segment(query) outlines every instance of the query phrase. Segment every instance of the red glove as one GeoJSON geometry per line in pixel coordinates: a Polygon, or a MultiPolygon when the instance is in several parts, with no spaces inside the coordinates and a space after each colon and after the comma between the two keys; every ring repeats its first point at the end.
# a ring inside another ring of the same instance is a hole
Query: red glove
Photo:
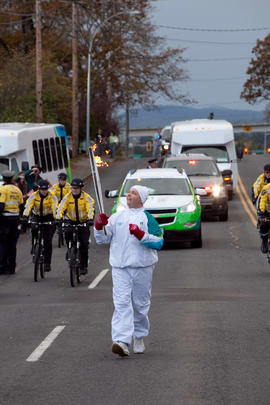
{"type": "Polygon", "coordinates": [[[108,223],[108,218],[109,218],[106,214],[102,213],[100,214],[99,214],[95,223],[95,226],[96,230],[102,230],[103,226],[107,225],[108,223]]]}
{"type": "Polygon", "coordinates": [[[138,240],[140,240],[144,237],[145,233],[145,232],[140,229],[137,225],[133,224],[129,224],[129,228],[130,234],[134,235],[138,240]]]}

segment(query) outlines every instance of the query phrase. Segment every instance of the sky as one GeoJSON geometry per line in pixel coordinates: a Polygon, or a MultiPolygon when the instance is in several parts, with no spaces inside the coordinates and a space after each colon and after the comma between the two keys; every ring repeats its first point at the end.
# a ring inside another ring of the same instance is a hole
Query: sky
{"type": "MultiPolygon", "coordinates": [[[[183,54],[184,58],[189,60],[184,66],[186,73],[191,77],[189,81],[180,85],[183,92],[188,94],[197,101],[196,107],[206,107],[214,105],[221,107],[240,109],[264,110],[267,103],[263,102],[250,105],[239,97],[247,77],[246,72],[252,56],[252,50],[256,43],[257,39],[263,39],[270,31],[270,0],[159,0],[151,2],[154,8],[151,17],[151,21],[156,27],[157,33],[166,38],[167,45],[174,48],[187,48],[183,54]],[[210,30],[235,30],[230,32],[214,31],[210,30]]],[[[161,98],[157,104],[176,104],[161,98]]]]}

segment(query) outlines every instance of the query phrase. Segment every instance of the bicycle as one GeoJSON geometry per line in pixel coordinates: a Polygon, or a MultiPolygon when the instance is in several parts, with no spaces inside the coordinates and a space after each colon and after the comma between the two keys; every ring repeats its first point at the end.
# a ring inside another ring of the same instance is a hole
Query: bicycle
{"type": "Polygon", "coordinates": [[[79,247],[80,249],[80,242],[78,238],[78,233],[79,227],[86,227],[93,224],[93,221],[89,221],[77,224],[73,224],[70,222],[64,222],[64,232],[72,231],[72,236],[68,243],[67,258],[69,264],[70,282],[71,286],[74,287],[81,283],[80,276],[80,267],[81,263],[80,252],[79,247]]]}
{"type": "Polygon", "coordinates": [[[43,279],[45,275],[44,268],[44,225],[54,225],[54,222],[50,221],[41,223],[36,221],[31,221],[29,222],[32,226],[32,230],[36,228],[37,232],[37,236],[32,239],[32,247],[31,251],[33,256],[34,270],[34,281],[37,282],[39,278],[39,274],[41,279],[43,279]]]}

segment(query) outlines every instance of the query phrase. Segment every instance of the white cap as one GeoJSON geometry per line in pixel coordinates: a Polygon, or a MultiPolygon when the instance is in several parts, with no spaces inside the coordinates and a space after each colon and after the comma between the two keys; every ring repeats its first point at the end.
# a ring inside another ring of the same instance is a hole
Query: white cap
{"type": "Polygon", "coordinates": [[[136,190],[139,194],[140,198],[142,202],[142,204],[144,204],[148,197],[149,191],[148,193],[148,188],[144,186],[136,185],[134,186],[131,187],[131,188],[136,190]]]}

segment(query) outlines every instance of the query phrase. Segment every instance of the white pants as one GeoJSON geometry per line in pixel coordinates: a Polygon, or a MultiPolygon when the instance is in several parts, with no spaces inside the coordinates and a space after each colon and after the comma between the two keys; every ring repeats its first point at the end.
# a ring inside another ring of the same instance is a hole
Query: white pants
{"type": "Polygon", "coordinates": [[[148,316],[150,306],[152,279],[154,265],[149,267],[139,268],[112,268],[113,290],[113,300],[115,309],[112,320],[112,341],[119,341],[130,344],[133,336],[136,338],[141,338],[148,335],[150,327],[148,316]]]}

